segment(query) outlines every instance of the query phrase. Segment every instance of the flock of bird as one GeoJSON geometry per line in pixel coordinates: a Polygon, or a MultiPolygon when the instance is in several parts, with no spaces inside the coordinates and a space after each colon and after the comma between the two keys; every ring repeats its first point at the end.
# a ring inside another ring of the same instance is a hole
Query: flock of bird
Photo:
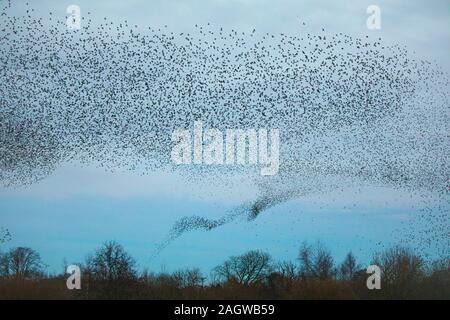
{"type": "MultiPolygon", "coordinates": [[[[430,204],[429,193],[448,204],[449,182],[450,84],[448,76],[434,63],[415,58],[405,47],[384,45],[382,40],[361,39],[340,33],[333,34],[323,30],[318,35],[302,31],[295,34],[261,34],[255,30],[249,33],[208,26],[196,26],[196,33],[178,33],[152,28],[141,31],[125,22],[96,24],[87,16],[83,17],[81,30],[68,30],[63,19],[36,16],[30,5],[24,15],[12,15],[9,1],[0,10],[0,184],[9,187],[34,183],[46,177],[62,163],[74,161],[96,164],[109,170],[125,167],[143,173],[162,168],[178,171],[193,181],[201,179],[226,186],[227,176],[240,174],[250,176],[258,187],[259,197],[216,221],[199,216],[183,218],[174,225],[162,247],[185,232],[196,229],[210,230],[245,215],[251,220],[272,206],[306,194],[327,192],[348,186],[379,185],[408,190],[417,198],[423,198],[424,207],[430,204]],[[280,130],[280,172],[274,177],[262,177],[254,167],[175,166],[170,162],[171,133],[178,128],[192,128],[194,121],[202,121],[205,128],[275,128],[280,130]]],[[[441,217],[432,234],[448,244],[450,223],[447,204],[441,211],[430,211],[427,217],[429,225],[433,225],[433,216],[441,217]]]]}

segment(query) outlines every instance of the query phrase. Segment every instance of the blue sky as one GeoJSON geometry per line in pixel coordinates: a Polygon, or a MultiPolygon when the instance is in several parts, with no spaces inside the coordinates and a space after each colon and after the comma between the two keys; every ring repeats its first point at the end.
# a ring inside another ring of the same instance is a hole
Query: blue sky
{"type": "MultiPolygon", "coordinates": [[[[3,247],[29,246],[40,252],[50,271],[60,271],[64,257],[70,262],[83,261],[85,256],[106,240],[118,240],[137,260],[140,268],[173,270],[184,267],[198,266],[207,271],[228,257],[252,249],[262,249],[269,252],[277,259],[295,260],[301,242],[321,240],[333,251],[339,261],[351,249],[362,262],[367,263],[373,252],[398,241],[401,228],[414,218],[420,208],[415,198],[407,192],[372,186],[356,187],[294,200],[270,209],[253,222],[239,220],[209,232],[191,232],[176,240],[158,255],[154,256],[155,246],[164,239],[173,223],[181,217],[192,215],[219,217],[246,201],[254,199],[257,190],[250,180],[235,181],[231,187],[206,184],[201,181],[190,181],[175,173],[165,172],[153,172],[143,176],[124,171],[106,172],[101,169],[70,163],[58,169],[49,177],[34,185],[12,189],[0,188],[0,226],[8,227],[13,239],[3,247]]],[[[405,45],[420,57],[435,59],[445,70],[450,71],[450,1],[312,1],[226,0],[84,1],[32,1],[38,15],[46,15],[49,10],[64,17],[67,4],[78,4],[84,14],[90,11],[92,20],[102,22],[103,16],[116,22],[125,20],[142,28],[167,26],[168,30],[185,31],[194,30],[194,25],[208,23],[229,29],[276,33],[316,32],[323,28],[332,33],[341,32],[355,36],[368,35],[375,38],[381,37],[388,43],[405,45]],[[367,30],[366,25],[366,9],[372,3],[381,7],[382,30],[367,30]],[[308,23],[305,29],[300,28],[300,21],[308,23]]]]}
{"type": "MultiPolygon", "coordinates": [[[[416,211],[401,201],[401,196],[388,205],[377,204],[377,198],[363,200],[359,198],[354,201],[344,192],[348,201],[337,201],[330,195],[304,200],[291,201],[269,210],[252,222],[241,219],[209,232],[196,231],[184,235],[172,243],[158,255],[154,257],[156,245],[163,240],[172,224],[180,217],[198,214],[216,218],[239,203],[214,202],[178,196],[133,196],[120,198],[103,195],[81,195],[53,199],[35,196],[2,196],[0,208],[3,215],[2,223],[10,228],[14,239],[7,246],[30,246],[39,251],[52,270],[59,268],[63,258],[73,262],[83,261],[85,256],[103,241],[113,239],[123,244],[138,260],[140,266],[158,270],[163,266],[170,270],[180,267],[201,266],[207,270],[228,256],[238,254],[250,249],[261,249],[269,252],[278,259],[295,259],[299,247],[303,241],[315,242],[319,239],[330,247],[338,260],[349,250],[354,251],[361,260],[367,262],[373,252],[396,241],[395,231],[411,218],[416,211]]],[[[343,195],[335,194],[337,198],[343,195]]]]}
{"type": "Polygon", "coordinates": [[[66,165],[41,182],[28,187],[4,190],[0,194],[0,211],[2,215],[2,225],[8,226],[12,234],[12,240],[4,247],[29,246],[39,251],[52,272],[61,272],[63,259],[76,263],[84,261],[85,256],[105,240],[116,240],[123,244],[136,259],[141,269],[173,271],[178,268],[199,266],[206,272],[229,256],[238,254],[253,249],[260,249],[271,253],[277,260],[295,260],[300,246],[305,240],[311,243],[320,240],[333,251],[336,260],[340,260],[351,249],[363,263],[369,263],[372,253],[392,244],[398,244],[400,230],[417,215],[420,204],[409,193],[381,187],[354,187],[321,195],[315,194],[290,201],[267,210],[251,223],[243,218],[209,232],[196,231],[185,234],[171,243],[156,256],[156,247],[166,236],[173,223],[183,216],[200,215],[212,218],[220,217],[254,196],[250,185],[238,194],[222,188],[223,195],[218,189],[209,194],[204,191],[211,188],[200,183],[191,183],[181,178],[165,174],[142,176],[130,173],[106,173],[100,169],[66,165]]]}

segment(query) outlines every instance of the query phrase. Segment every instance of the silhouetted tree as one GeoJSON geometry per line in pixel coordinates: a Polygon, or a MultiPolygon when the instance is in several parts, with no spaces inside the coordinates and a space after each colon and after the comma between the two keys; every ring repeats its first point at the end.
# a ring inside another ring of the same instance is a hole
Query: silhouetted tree
{"type": "Polygon", "coordinates": [[[382,272],[382,278],[381,276],[383,292],[388,298],[403,298],[412,297],[418,292],[414,292],[414,288],[418,288],[417,284],[424,278],[424,262],[422,257],[415,255],[409,248],[395,247],[386,250],[374,257],[372,263],[379,266],[382,272]]]}
{"type": "Polygon", "coordinates": [[[0,299],[76,299],[80,298],[97,299],[375,299],[448,299],[450,295],[450,257],[442,257],[437,261],[427,263],[408,249],[398,248],[389,249],[375,256],[372,263],[381,267],[382,290],[368,290],[366,285],[367,275],[365,268],[355,272],[353,278],[351,275],[357,264],[353,255],[349,253],[338,269],[340,277],[334,277],[334,267],[328,251],[321,246],[311,247],[305,244],[300,251],[300,265],[298,269],[292,262],[272,263],[269,254],[258,251],[251,251],[239,256],[230,258],[213,271],[224,282],[205,284],[199,269],[185,269],[172,273],[165,272],[155,273],[144,271],[137,279],[133,260],[120,245],[114,242],[106,243],[90,257],[86,266],[82,267],[82,290],[67,290],[65,284],[66,276],[34,276],[40,273],[39,269],[40,263],[32,263],[40,260],[27,248],[11,249],[8,253],[1,255],[0,263],[1,273],[7,277],[0,277],[0,299]],[[27,267],[11,268],[13,256],[17,265],[26,265],[27,267]],[[29,270],[16,272],[22,276],[13,277],[13,270],[29,270]],[[303,275],[303,279],[298,276],[303,275]]]}
{"type": "Polygon", "coordinates": [[[0,277],[7,276],[9,275],[9,263],[7,253],[4,253],[0,252],[0,277]]]}
{"type": "Polygon", "coordinates": [[[357,263],[355,258],[352,252],[348,252],[344,260],[340,265],[338,269],[340,279],[345,280],[352,280],[354,277],[357,271],[361,269],[361,266],[357,263]]]}
{"type": "Polygon", "coordinates": [[[290,281],[295,280],[297,277],[298,272],[297,267],[293,262],[289,261],[283,261],[279,263],[277,263],[275,268],[277,273],[278,273],[284,278],[290,281]]]}
{"type": "Polygon", "coordinates": [[[299,256],[300,268],[300,274],[304,279],[309,278],[314,278],[323,280],[325,279],[332,278],[336,272],[334,266],[334,262],[330,251],[325,248],[319,241],[314,248],[306,243],[303,244],[300,250],[299,256]]]}
{"type": "Polygon", "coordinates": [[[423,297],[429,299],[442,299],[442,297],[450,297],[450,257],[445,257],[432,262],[429,268],[428,272],[428,276],[425,280],[421,289],[421,295],[418,297],[423,297]]]}
{"type": "Polygon", "coordinates": [[[266,286],[269,294],[271,298],[281,298],[285,294],[298,278],[298,274],[296,265],[290,261],[283,261],[276,264],[273,271],[268,277],[266,286]]]}
{"type": "Polygon", "coordinates": [[[185,269],[176,271],[173,275],[177,281],[180,287],[198,287],[203,285],[205,280],[205,278],[202,274],[199,268],[195,268],[191,269],[185,269]]]}
{"type": "Polygon", "coordinates": [[[259,282],[266,278],[272,269],[271,259],[270,255],[262,251],[254,250],[239,256],[234,256],[230,258],[221,265],[216,267],[213,272],[217,277],[219,279],[226,281],[233,279],[237,281],[238,283],[247,285],[259,282]]]}
{"type": "Polygon", "coordinates": [[[130,290],[130,287],[137,278],[137,273],[135,269],[135,261],[125,250],[121,245],[114,241],[104,243],[99,249],[97,249],[94,255],[87,258],[86,265],[86,273],[89,277],[91,288],[94,294],[98,294],[100,298],[121,298],[126,297],[130,290]]]}
{"type": "Polygon", "coordinates": [[[1,255],[0,260],[0,271],[3,276],[11,276],[17,279],[22,279],[35,277],[41,275],[44,264],[43,264],[39,254],[34,250],[30,248],[24,247],[11,248],[7,253],[1,255]]]}
{"type": "MultiPolygon", "coordinates": [[[[430,273],[448,273],[450,270],[450,257],[446,257],[448,258],[441,258],[432,262],[431,264],[431,268],[430,273]]],[[[446,280],[450,281],[450,277],[446,280]]]]}

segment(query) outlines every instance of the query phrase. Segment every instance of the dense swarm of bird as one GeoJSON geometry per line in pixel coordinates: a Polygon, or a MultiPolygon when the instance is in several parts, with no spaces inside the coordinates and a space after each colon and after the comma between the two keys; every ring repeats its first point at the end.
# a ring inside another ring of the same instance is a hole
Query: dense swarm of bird
{"type": "MultiPolygon", "coordinates": [[[[144,172],[162,168],[181,171],[191,179],[199,177],[218,183],[230,174],[249,173],[260,191],[259,199],[218,220],[196,217],[181,219],[172,230],[168,242],[187,231],[198,229],[210,230],[232,220],[242,212],[252,219],[271,206],[308,193],[323,192],[358,183],[408,189],[417,196],[432,193],[445,202],[449,191],[449,104],[449,78],[436,64],[414,58],[404,47],[383,45],[382,40],[361,39],[340,33],[311,34],[304,31],[295,34],[259,34],[256,30],[246,33],[209,26],[196,26],[196,33],[178,33],[152,28],[142,32],[127,23],[105,22],[96,26],[89,16],[83,18],[81,31],[68,30],[63,19],[37,17],[30,6],[24,16],[10,15],[10,2],[5,2],[0,10],[0,185],[11,186],[33,183],[47,176],[61,163],[72,161],[97,164],[108,169],[123,167],[144,172]],[[194,121],[202,121],[205,128],[278,128],[281,133],[281,165],[279,174],[273,177],[261,177],[252,167],[175,166],[170,162],[171,134],[174,129],[192,127],[194,121]]],[[[448,238],[448,206],[444,206],[442,213],[446,222],[435,234],[448,238]]],[[[424,195],[424,206],[429,202],[424,195]]]]}

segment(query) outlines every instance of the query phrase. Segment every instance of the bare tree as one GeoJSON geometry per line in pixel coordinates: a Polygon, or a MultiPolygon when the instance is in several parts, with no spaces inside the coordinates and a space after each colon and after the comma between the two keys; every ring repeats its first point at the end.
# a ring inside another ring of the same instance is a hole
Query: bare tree
{"type": "Polygon", "coordinates": [[[213,272],[219,279],[227,281],[227,280],[234,279],[239,283],[248,285],[259,282],[266,278],[271,273],[272,267],[271,258],[269,254],[257,250],[253,250],[239,256],[234,256],[230,258],[221,265],[215,268],[213,272]]]}
{"type": "Polygon", "coordinates": [[[298,258],[300,263],[299,270],[300,275],[304,278],[313,276],[314,270],[312,258],[312,250],[311,246],[304,242],[301,247],[300,249],[299,256],[298,258]]]}
{"type": "Polygon", "coordinates": [[[361,269],[361,266],[357,263],[355,258],[352,252],[348,252],[344,260],[340,265],[338,270],[339,272],[339,277],[343,280],[352,280],[357,272],[357,271],[361,269]]]}
{"type": "Polygon", "coordinates": [[[41,259],[39,254],[34,250],[30,248],[24,247],[18,247],[12,249],[8,252],[4,254],[0,257],[0,271],[2,275],[11,276],[17,279],[23,279],[37,276],[41,274],[44,266],[41,259]]]}
{"type": "Polygon", "coordinates": [[[384,251],[373,258],[372,264],[378,265],[381,269],[382,273],[382,287],[384,286],[384,292],[387,294],[397,298],[404,298],[414,294],[413,289],[423,278],[425,274],[424,267],[425,263],[422,257],[415,255],[409,248],[395,247],[384,251]]]}
{"type": "Polygon", "coordinates": [[[0,252],[0,277],[7,276],[9,275],[9,262],[7,253],[4,253],[0,252]]]}
{"type": "Polygon", "coordinates": [[[441,258],[434,261],[430,264],[429,273],[438,273],[443,272],[448,273],[450,270],[450,257],[443,257],[445,258],[441,258]]]}
{"type": "Polygon", "coordinates": [[[121,245],[114,241],[110,241],[105,243],[97,250],[93,256],[89,256],[86,261],[86,267],[85,274],[88,279],[88,287],[91,292],[87,292],[91,297],[112,299],[123,298],[129,298],[132,294],[132,287],[137,277],[137,272],[135,269],[135,261],[125,250],[121,245]]]}
{"type": "Polygon", "coordinates": [[[155,272],[144,271],[142,275],[141,276],[141,280],[145,282],[147,284],[151,286],[158,287],[166,286],[167,287],[174,287],[178,288],[180,285],[180,280],[171,274],[166,272],[155,273],[155,272]]]}
{"type": "Polygon", "coordinates": [[[323,280],[330,278],[334,276],[336,272],[334,266],[334,261],[332,257],[331,252],[324,247],[320,242],[317,242],[316,246],[312,247],[306,243],[303,244],[300,250],[299,256],[300,266],[300,275],[304,278],[315,278],[323,280]]]}
{"type": "Polygon", "coordinates": [[[290,281],[294,280],[297,276],[298,271],[296,266],[293,262],[289,261],[282,261],[276,265],[276,272],[286,279],[290,280],[290,281]]]}
{"type": "MultiPolygon", "coordinates": [[[[3,276],[8,275],[9,270],[9,266],[7,254],[3,254],[0,250],[0,276],[3,276]]],[[[0,228],[0,244],[4,243],[10,240],[10,235],[8,230],[4,228],[0,228]]]]}
{"type": "Polygon", "coordinates": [[[442,297],[450,297],[450,256],[445,257],[445,256],[430,263],[427,274],[427,278],[426,278],[418,296],[425,295],[427,299],[442,299],[442,297]]]}
{"type": "Polygon", "coordinates": [[[110,281],[130,279],[136,278],[135,261],[125,250],[121,245],[114,241],[103,243],[103,246],[98,249],[93,256],[88,257],[86,264],[92,278],[96,280],[103,280],[110,281]]]}
{"type": "Polygon", "coordinates": [[[293,262],[289,261],[283,261],[275,265],[274,271],[268,277],[267,283],[266,285],[273,297],[277,298],[281,298],[286,291],[288,291],[298,277],[297,268],[293,262]]]}
{"type": "Polygon", "coordinates": [[[192,269],[185,269],[177,271],[173,274],[173,275],[177,281],[180,287],[196,287],[203,286],[205,279],[205,278],[202,274],[199,268],[194,268],[192,269]]]}

